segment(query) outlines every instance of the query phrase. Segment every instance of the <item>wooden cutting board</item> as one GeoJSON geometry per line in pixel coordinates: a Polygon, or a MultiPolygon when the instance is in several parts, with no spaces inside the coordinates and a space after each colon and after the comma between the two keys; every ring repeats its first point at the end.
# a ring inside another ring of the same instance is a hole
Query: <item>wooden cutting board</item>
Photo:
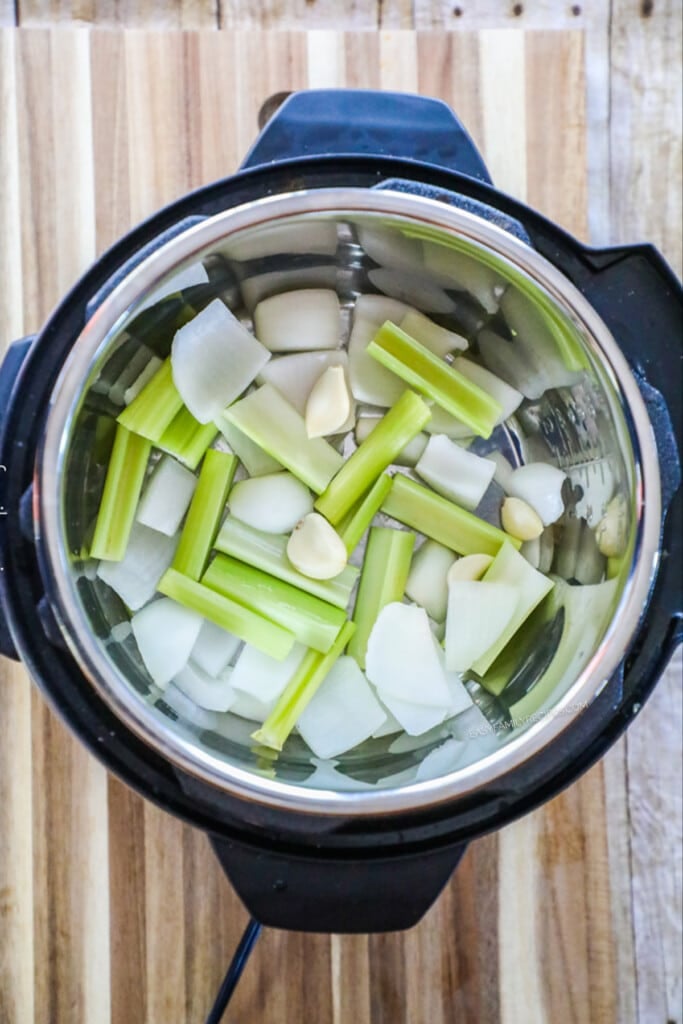
{"type": "MultiPolygon", "coordinates": [[[[0,337],[2,343],[38,328],[56,301],[91,261],[127,228],[183,192],[233,171],[254,138],[260,104],[275,91],[338,85],[416,91],[441,97],[455,108],[479,143],[498,186],[530,202],[582,237],[587,231],[585,74],[582,35],[570,32],[376,33],[209,32],[204,34],[23,30],[0,33],[0,337]]],[[[567,793],[516,824],[473,845],[440,900],[417,928],[405,934],[344,938],[267,932],[249,965],[228,1018],[246,1024],[620,1024],[680,1021],[679,882],[670,860],[681,838],[677,807],[680,695],[673,670],[624,741],[567,793]]],[[[162,813],[111,779],[50,712],[20,666],[0,663],[0,1023],[8,1024],[192,1024],[203,1021],[245,923],[246,914],[214,861],[205,838],[162,813]]],[[[651,238],[667,229],[655,213],[651,238]]]]}

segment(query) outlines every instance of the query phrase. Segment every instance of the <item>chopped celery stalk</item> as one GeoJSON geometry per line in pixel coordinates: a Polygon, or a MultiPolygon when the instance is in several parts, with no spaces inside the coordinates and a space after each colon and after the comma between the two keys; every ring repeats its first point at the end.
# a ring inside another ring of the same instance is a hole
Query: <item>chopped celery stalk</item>
{"type": "Polygon", "coordinates": [[[386,321],[368,347],[369,354],[412,386],[423,393],[452,415],[461,420],[475,433],[488,438],[502,413],[500,404],[480,388],[391,322],[386,321]]]}
{"type": "MultiPolygon", "coordinates": [[[[417,463],[424,451],[428,441],[427,433],[421,432],[410,441],[394,459],[394,464],[412,467],[417,463]]],[[[360,414],[355,425],[355,436],[356,444],[360,445],[371,434],[382,418],[382,413],[360,414]]],[[[432,408],[432,418],[434,415],[434,408],[432,408]]],[[[429,426],[431,427],[431,420],[429,426]]]]}
{"type": "Polygon", "coordinates": [[[415,535],[411,532],[384,527],[371,527],[369,535],[353,617],[357,629],[349,645],[348,652],[364,669],[368,639],[379,614],[386,605],[395,602],[400,602],[403,597],[408,576],[415,539],[415,535]]]}
{"type": "Polygon", "coordinates": [[[385,415],[371,434],[343,465],[322,495],[315,503],[315,508],[335,525],[372,486],[378,477],[391,463],[408,442],[420,432],[430,418],[430,410],[420,397],[411,391],[406,391],[385,415]]]}
{"type": "Polygon", "coordinates": [[[283,469],[281,464],[256,444],[232,423],[227,420],[223,412],[214,421],[220,432],[227,441],[231,451],[239,458],[250,477],[255,477],[277,472],[283,469]]]}
{"type": "Polygon", "coordinates": [[[339,575],[329,580],[322,580],[306,577],[292,566],[286,554],[286,549],[289,538],[285,535],[268,534],[254,529],[229,516],[225,521],[215,542],[215,547],[220,551],[293,585],[338,607],[345,609],[359,572],[358,567],[347,565],[339,575]]]}
{"type": "Polygon", "coordinates": [[[146,438],[155,444],[159,443],[165,431],[182,407],[183,401],[173,382],[171,360],[167,358],[137,396],[118,417],[118,422],[132,432],[146,438]]]}
{"type": "Polygon", "coordinates": [[[186,513],[196,486],[197,480],[193,473],[169,456],[163,456],[148,480],[137,509],[136,519],[141,524],[165,534],[170,537],[176,534],[186,513]]]}
{"type": "Polygon", "coordinates": [[[307,653],[279,698],[273,710],[260,729],[255,732],[252,737],[256,742],[280,752],[285,742],[304,710],[308,705],[326,676],[340,656],[355,631],[355,624],[348,620],[342,627],[334,643],[328,652],[324,654],[311,650],[307,653]]]}
{"type": "Polygon", "coordinates": [[[158,442],[158,447],[172,455],[193,471],[197,468],[204,454],[218,433],[218,427],[213,423],[202,424],[194,418],[187,408],[182,407],[166,429],[158,442]]]}
{"type": "Polygon", "coordinates": [[[501,405],[502,412],[499,417],[499,423],[507,419],[516,411],[523,399],[522,393],[490,371],[467,358],[460,356],[453,360],[453,369],[460,373],[489,394],[501,405]]]}
{"type": "MultiPolygon", "coordinates": [[[[496,642],[481,656],[472,665],[473,670],[480,676],[484,676],[506,645],[553,586],[553,581],[534,569],[520,553],[509,542],[503,545],[482,580],[482,584],[493,583],[505,583],[516,587],[520,594],[512,617],[496,642]]],[[[486,687],[486,679],[481,684],[486,687]]]]}
{"type": "Polygon", "coordinates": [[[176,571],[197,581],[203,573],[226,503],[237,465],[237,459],[235,455],[211,449],[206,453],[172,566],[176,571]]]}
{"type": "Polygon", "coordinates": [[[223,414],[226,419],[237,426],[240,430],[318,494],[324,491],[332,478],[343,465],[343,458],[324,438],[308,438],[303,417],[272,385],[266,384],[226,409],[223,414]]]}
{"type": "Polygon", "coordinates": [[[294,645],[295,637],[290,631],[259,614],[197,582],[171,568],[163,576],[158,586],[159,591],[185,607],[194,611],[280,661],[285,658],[294,645]]]}
{"type": "Polygon", "coordinates": [[[109,462],[90,552],[92,558],[120,561],[124,556],[135,517],[138,501],[144,478],[151,446],[149,441],[128,430],[118,422],[109,462]]]}
{"type": "Polygon", "coordinates": [[[205,585],[255,611],[259,611],[270,619],[292,632],[299,642],[322,653],[328,651],[346,620],[345,611],[260,570],[223,555],[216,555],[201,580],[205,585]]]}
{"type": "Polygon", "coordinates": [[[388,494],[393,480],[387,473],[383,473],[361,501],[344,519],[337,530],[346,547],[349,555],[353,552],[373,518],[380,508],[388,494]]]}
{"type": "Polygon", "coordinates": [[[501,530],[401,474],[394,476],[392,487],[381,509],[388,515],[422,533],[459,554],[487,554],[496,555],[505,542],[518,549],[522,542],[510,538],[501,530]]]}

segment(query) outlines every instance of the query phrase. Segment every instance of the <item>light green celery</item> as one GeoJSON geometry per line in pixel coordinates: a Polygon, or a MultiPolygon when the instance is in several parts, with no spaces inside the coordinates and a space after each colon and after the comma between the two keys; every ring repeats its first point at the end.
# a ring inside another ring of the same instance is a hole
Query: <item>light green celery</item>
{"type": "Polygon", "coordinates": [[[335,526],[354,505],[374,484],[379,476],[395,459],[408,442],[416,436],[430,419],[431,413],[425,402],[414,392],[407,390],[384,416],[370,434],[344,464],[327,488],[315,503],[315,508],[335,526]]]}
{"type": "Polygon", "coordinates": [[[284,660],[294,645],[295,639],[294,634],[256,612],[218,593],[201,583],[191,579],[173,569],[168,569],[156,588],[163,594],[201,615],[277,660],[284,660]]]}
{"type": "Polygon", "coordinates": [[[466,424],[473,432],[485,438],[489,437],[502,411],[500,404],[487,393],[390,321],[386,321],[379,330],[368,346],[367,352],[380,363],[431,399],[443,409],[466,424]]]}
{"type": "Polygon", "coordinates": [[[343,464],[343,458],[324,438],[309,438],[303,417],[272,385],[265,384],[245,398],[236,402],[224,410],[223,416],[316,493],[320,495],[343,464]]]}
{"type": "Polygon", "coordinates": [[[415,533],[384,527],[371,527],[369,534],[353,617],[357,629],[348,647],[348,654],[354,658],[364,670],[368,639],[379,614],[386,604],[402,600],[408,576],[415,540],[415,533]]]}
{"type": "Polygon", "coordinates": [[[347,549],[349,556],[353,551],[387,496],[391,487],[392,479],[388,474],[383,473],[368,492],[358,505],[347,514],[337,530],[347,549]]]}
{"type": "MultiPolygon", "coordinates": [[[[472,665],[473,671],[483,677],[499,655],[541,601],[553,587],[553,581],[532,567],[528,561],[508,542],[502,546],[482,579],[484,583],[489,582],[508,583],[517,588],[519,596],[513,616],[495,644],[472,665]]],[[[481,684],[489,689],[484,678],[481,684]]]]}
{"type": "Polygon", "coordinates": [[[330,649],[325,655],[312,650],[308,651],[268,717],[259,730],[252,734],[252,738],[258,743],[277,751],[281,751],[285,742],[305,709],[352,637],[356,627],[353,622],[347,620],[330,649]]]}
{"type": "Polygon", "coordinates": [[[318,580],[307,577],[293,567],[286,554],[288,536],[271,534],[259,531],[228,515],[214,543],[218,550],[293,585],[342,609],[346,608],[359,571],[355,566],[347,565],[337,577],[327,580],[318,580]]]}
{"type": "Polygon", "coordinates": [[[381,509],[388,515],[420,532],[461,555],[474,554],[489,554],[495,556],[504,543],[509,543],[515,548],[519,548],[522,543],[477,516],[401,474],[397,474],[393,479],[392,487],[381,509]]]}
{"type": "Polygon", "coordinates": [[[90,551],[91,558],[118,561],[123,559],[134,519],[149,457],[151,446],[149,441],[131,432],[119,423],[117,425],[90,551]]]}
{"type": "Polygon", "coordinates": [[[181,409],[183,404],[182,399],[173,382],[172,376],[171,359],[167,358],[154,375],[132,402],[118,417],[118,422],[134,433],[146,438],[155,444],[159,443],[163,434],[181,409]]]}
{"type": "Polygon", "coordinates": [[[223,555],[216,555],[201,580],[208,587],[264,615],[293,633],[299,642],[322,653],[329,650],[346,619],[345,611],[263,571],[223,555]]]}
{"type": "Polygon", "coordinates": [[[235,455],[211,449],[206,452],[172,565],[175,570],[194,580],[198,580],[203,572],[218,529],[237,466],[238,461],[235,455]]]}
{"type": "Polygon", "coordinates": [[[193,471],[197,468],[204,454],[218,433],[218,427],[213,423],[202,424],[194,418],[188,409],[183,406],[165,430],[158,443],[159,447],[172,455],[193,471]]]}

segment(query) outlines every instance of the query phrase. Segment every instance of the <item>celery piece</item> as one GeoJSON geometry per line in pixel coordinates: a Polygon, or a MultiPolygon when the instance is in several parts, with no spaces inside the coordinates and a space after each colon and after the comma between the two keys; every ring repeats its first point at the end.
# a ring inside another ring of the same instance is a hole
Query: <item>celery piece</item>
{"type": "Polygon", "coordinates": [[[385,321],[366,350],[372,357],[432,400],[446,411],[466,424],[473,432],[486,438],[490,436],[502,412],[500,404],[482,389],[453,368],[390,321],[385,321]]]}
{"type": "Polygon", "coordinates": [[[215,541],[215,546],[218,550],[295,586],[340,608],[345,609],[359,573],[358,567],[347,565],[338,576],[328,580],[319,580],[308,577],[297,571],[289,561],[286,552],[288,537],[284,535],[269,534],[256,530],[231,516],[227,517],[215,541]]]}
{"type": "Polygon", "coordinates": [[[495,555],[506,542],[518,549],[522,543],[482,519],[403,475],[394,476],[392,487],[381,509],[388,515],[422,533],[459,554],[486,554],[495,555]]]}
{"type": "Polygon", "coordinates": [[[130,533],[135,517],[151,446],[149,441],[131,432],[120,423],[117,425],[90,551],[91,558],[119,561],[124,557],[130,533]]]}
{"type": "Polygon", "coordinates": [[[194,494],[186,518],[172,566],[178,572],[197,581],[203,573],[224,509],[237,466],[237,456],[211,449],[205,455],[194,494]]]}
{"type": "Polygon", "coordinates": [[[312,650],[308,651],[278,700],[274,708],[260,729],[251,736],[256,742],[277,751],[281,751],[294,726],[354,634],[355,626],[353,622],[346,621],[329,651],[324,654],[312,650]]]}
{"type": "Polygon", "coordinates": [[[415,533],[384,527],[371,527],[369,535],[353,617],[356,629],[347,651],[364,670],[368,639],[379,614],[388,603],[402,601],[410,567],[415,538],[415,533]]]}
{"type": "Polygon", "coordinates": [[[205,618],[276,659],[283,660],[293,647],[295,640],[293,633],[256,612],[218,593],[199,582],[195,581],[171,568],[161,578],[157,589],[183,606],[197,612],[205,618]]]}
{"type": "Polygon", "coordinates": [[[349,555],[351,554],[359,542],[363,534],[380,508],[388,494],[392,484],[392,479],[387,473],[383,473],[357,506],[348,513],[343,522],[338,528],[338,532],[346,547],[349,555]]]}
{"type": "Polygon", "coordinates": [[[206,586],[262,614],[292,632],[300,643],[323,653],[328,652],[346,619],[345,611],[263,571],[224,555],[216,555],[201,580],[206,586]]]}
{"type": "MultiPolygon", "coordinates": [[[[482,578],[482,582],[509,583],[516,587],[519,593],[517,604],[513,615],[497,642],[473,663],[472,670],[482,677],[492,665],[498,656],[540,602],[553,587],[553,581],[534,569],[512,544],[509,540],[500,549],[489,568],[482,578]]],[[[486,681],[482,679],[482,685],[486,687],[486,681]]]]}
{"type": "Polygon", "coordinates": [[[170,357],[162,363],[154,375],[131,403],[118,417],[118,422],[132,432],[146,438],[155,444],[159,443],[164,433],[183,406],[182,399],[173,382],[170,357]]]}
{"type": "Polygon", "coordinates": [[[250,477],[260,476],[274,473],[284,469],[281,464],[256,444],[226,418],[222,412],[214,421],[220,432],[228,443],[230,451],[237,455],[250,477]]]}
{"type": "Polygon", "coordinates": [[[343,457],[323,438],[309,438],[303,417],[272,385],[265,384],[245,398],[226,408],[222,415],[254,442],[262,448],[318,494],[324,491],[332,478],[343,464],[343,457]]]}
{"type": "Polygon", "coordinates": [[[197,421],[186,407],[182,407],[165,430],[158,443],[158,447],[172,455],[193,471],[197,468],[204,454],[218,433],[218,427],[213,423],[202,424],[197,421]]]}
{"type": "Polygon", "coordinates": [[[420,432],[432,415],[425,402],[414,392],[407,390],[403,394],[341,468],[322,495],[317,500],[314,507],[335,526],[352,507],[373,485],[379,476],[393,461],[406,444],[420,432]]]}

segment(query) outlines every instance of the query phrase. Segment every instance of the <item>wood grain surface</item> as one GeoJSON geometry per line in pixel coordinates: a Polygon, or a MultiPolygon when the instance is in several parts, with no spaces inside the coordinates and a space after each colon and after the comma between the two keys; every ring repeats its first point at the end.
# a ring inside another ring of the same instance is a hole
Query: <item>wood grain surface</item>
{"type": "MultiPolygon", "coordinates": [[[[575,233],[598,241],[652,239],[680,271],[680,103],[676,7],[656,4],[655,14],[634,26],[622,17],[611,59],[584,32],[485,28],[479,31],[283,32],[138,32],[28,29],[0,31],[0,345],[37,328],[79,273],[129,226],[184,191],[232,171],[255,136],[258,107],[274,91],[309,86],[342,85],[405,89],[443,97],[457,109],[485,154],[496,183],[543,210],[575,233]]],[[[584,778],[545,808],[471,847],[442,897],[416,930],[374,938],[265,933],[245,974],[227,1020],[260,1024],[681,1024],[681,694],[679,657],[626,737],[584,778]]],[[[113,779],[69,736],[17,666],[3,661],[0,672],[0,1024],[192,1024],[203,1021],[247,916],[213,860],[206,839],[153,808],[113,779]]],[[[17,6],[23,23],[64,12],[89,21],[97,7],[120,13],[125,4],[23,0],[17,6]]],[[[204,24],[213,0],[183,0],[172,24],[204,24]]],[[[403,25],[402,0],[385,1],[381,8],[403,25]]],[[[240,4],[221,4],[224,22],[240,4]]],[[[167,11],[157,0],[138,7],[167,11]]]]}

